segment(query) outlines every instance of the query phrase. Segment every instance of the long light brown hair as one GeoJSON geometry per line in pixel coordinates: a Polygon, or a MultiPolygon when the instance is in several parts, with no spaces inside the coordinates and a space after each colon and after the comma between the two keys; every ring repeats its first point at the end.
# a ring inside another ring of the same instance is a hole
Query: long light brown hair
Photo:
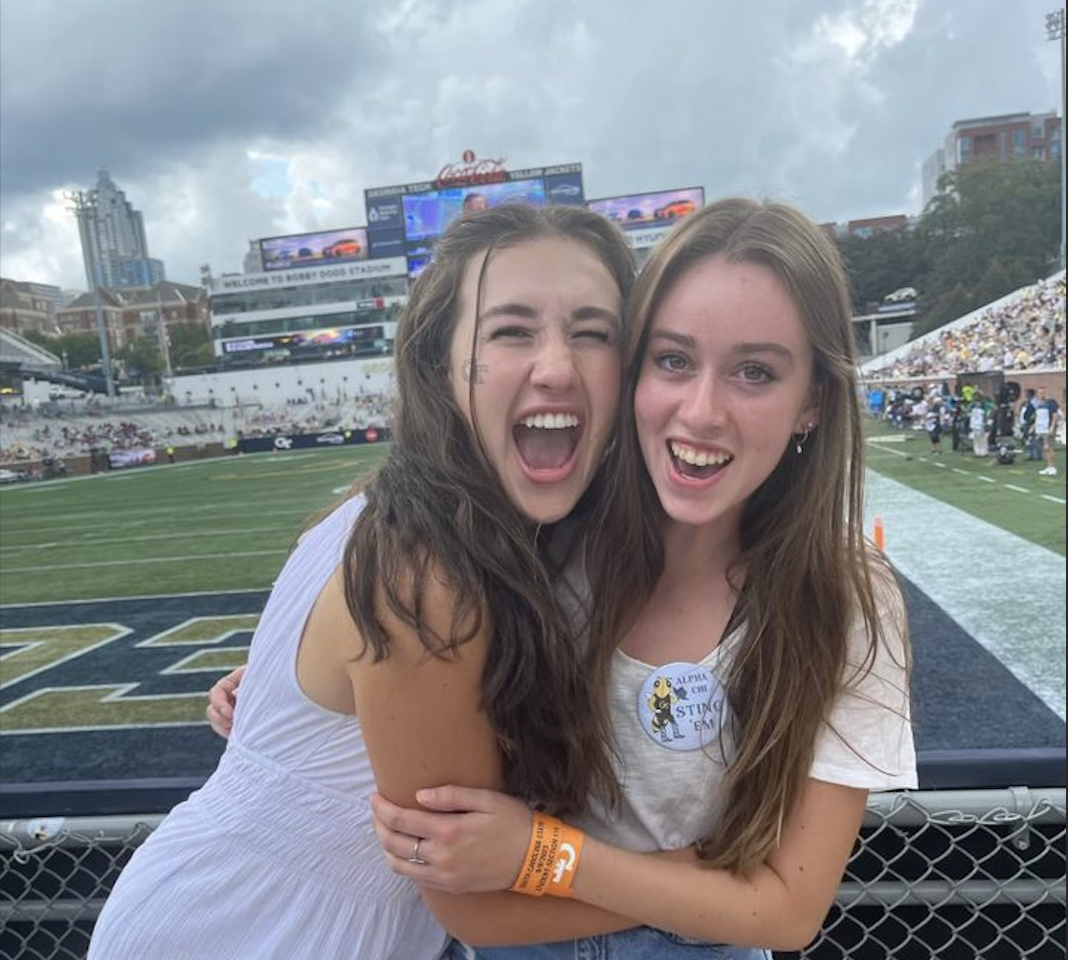
{"type": "MultiPolygon", "coordinates": [[[[620,231],[602,217],[577,207],[534,208],[516,203],[459,218],[436,243],[431,263],[417,280],[398,324],[395,346],[397,397],[389,456],[365,490],[367,501],[356,522],[344,556],[345,598],[361,635],[377,661],[389,654],[389,637],[379,618],[379,603],[414,630],[431,655],[447,657],[476,634],[488,616],[493,632],[482,684],[483,703],[505,757],[506,788],[514,794],[543,802],[562,812],[580,809],[591,791],[612,786],[612,777],[603,747],[606,720],[587,714],[590,679],[574,637],[577,629],[559,604],[560,556],[547,550],[550,533],[520,513],[508,499],[472,428],[457,405],[450,375],[450,349],[460,310],[460,289],[469,264],[480,268],[476,315],[481,299],[481,280],[494,250],[547,238],[563,238],[583,244],[604,264],[626,299],[634,281],[634,257],[620,231]],[[450,635],[436,636],[423,621],[424,586],[432,572],[447,576],[454,597],[450,635]]],[[[585,502],[596,499],[601,482],[595,478],[585,502]]]]}
{"type": "Polygon", "coordinates": [[[642,460],[634,421],[634,392],[652,321],[665,296],[689,267],[716,254],[733,262],[759,264],[775,272],[799,310],[814,354],[813,378],[820,395],[818,423],[799,456],[791,442],[776,467],[745,505],[740,530],[741,555],[729,576],[739,592],[733,620],[744,624],[744,638],[725,680],[735,746],[726,777],[727,803],[713,835],[702,847],[702,854],[712,865],[748,873],[777,844],[784,819],[800,795],[812,763],[816,739],[844,682],[851,629],[858,613],[866,625],[871,644],[862,669],[869,669],[882,636],[874,598],[873,567],[883,577],[887,570],[870,555],[863,536],[863,450],[851,308],[845,274],[835,246],[814,223],[789,205],[730,198],[709,205],[684,220],[657,248],[641,272],[629,305],[630,335],[628,369],[615,450],[610,463],[610,488],[590,542],[590,571],[599,613],[594,628],[600,660],[596,671],[603,684],[615,646],[654,587],[663,568],[663,510],[642,460]]]}

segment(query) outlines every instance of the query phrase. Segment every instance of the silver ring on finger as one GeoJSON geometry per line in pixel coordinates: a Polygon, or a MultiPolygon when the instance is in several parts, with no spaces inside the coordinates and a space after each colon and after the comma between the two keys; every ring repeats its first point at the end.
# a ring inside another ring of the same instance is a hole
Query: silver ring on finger
{"type": "Polygon", "coordinates": [[[417,865],[427,865],[427,861],[420,857],[420,846],[424,838],[420,837],[415,838],[411,856],[407,858],[407,862],[417,865]]]}

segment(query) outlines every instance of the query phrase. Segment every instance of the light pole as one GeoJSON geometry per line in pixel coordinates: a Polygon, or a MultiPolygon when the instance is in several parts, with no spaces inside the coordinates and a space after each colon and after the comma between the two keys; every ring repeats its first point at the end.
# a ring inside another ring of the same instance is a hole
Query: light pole
{"type": "Polygon", "coordinates": [[[116,391],[111,363],[108,331],[102,308],[99,284],[98,267],[90,234],[91,228],[90,219],[95,213],[95,196],[90,192],[76,191],[65,195],[72,204],[72,208],[78,222],[86,269],[87,278],[93,299],[98,339],[107,395],[110,399],[115,397],[116,391]]]}
{"type": "Polygon", "coordinates": [[[170,350],[169,336],[163,302],[162,281],[157,286],[157,323],[159,340],[165,366],[164,375],[169,379],[173,377],[173,371],[170,350]]]}
{"type": "Polygon", "coordinates": [[[1046,14],[1047,39],[1060,41],[1061,74],[1062,78],[1060,87],[1062,100],[1060,116],[1061,120],[1060,158],[1061,166],[1061,202],[1060,206],[1061,220],[1060,267],[1065,268],[1065,206],[1066,202],[1065,183],[1065,148],[1066,142],[1065,119],[1065,8],[1046,14]]]}

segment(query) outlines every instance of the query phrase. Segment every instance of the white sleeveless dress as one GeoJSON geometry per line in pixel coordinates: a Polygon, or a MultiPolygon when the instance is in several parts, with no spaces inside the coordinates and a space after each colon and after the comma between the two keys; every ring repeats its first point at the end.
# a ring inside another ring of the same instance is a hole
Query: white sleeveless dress
{"type": "Polygon", "coordinates": [[[303,695],[295,675],[299,641],[314,601],[340,562],[344,543],[363,500],[355,497],[303,536],[276,582],[255,633],[230,740],[215,772],[203,787],[177,806],[131,859],[106,902],[90,943],[89,960],[428,960],[441,956],[448,937],[425,907],[414,884],[388,870],[372,829],[369,796],[376,787],[357,719],[322,708],[303,695]]]}

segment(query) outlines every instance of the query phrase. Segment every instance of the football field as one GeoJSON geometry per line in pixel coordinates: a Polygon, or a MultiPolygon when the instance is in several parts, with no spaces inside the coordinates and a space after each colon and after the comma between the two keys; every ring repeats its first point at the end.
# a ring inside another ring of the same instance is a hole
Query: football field
{"type": "MultiPolygon", "coordinates": [[[[385,454],[385,445],[243,456],[145,467],[81,478],[7,486],[0,493],[0,770],[6,783],[204,777],[214,766],[222,745],[203,722],[205,692],[217,676],[242,662],[268,590],[302,524],[345,494],[385,454]]],[[[884,524],[887,551],[903,576],[916,652],[914,707],[917,743],[921,750],[1064,747],[1065,549],[1065,470],[1051,478],[1038,476],[1039,463],[999,465],[949,451],[930,457],[925,436],[870,425],[868,530],[877,515],[884,524]]]]}
{"type": "Polygon", "coordinates": [[[386,452],[384,444],[316,450],[258,454],[135,468],[58,481],[12,485],[0,489],[0,604],[126,597],[269,587],[303,522],[341,497],[351,484],[367,474],[386,452]]]}

